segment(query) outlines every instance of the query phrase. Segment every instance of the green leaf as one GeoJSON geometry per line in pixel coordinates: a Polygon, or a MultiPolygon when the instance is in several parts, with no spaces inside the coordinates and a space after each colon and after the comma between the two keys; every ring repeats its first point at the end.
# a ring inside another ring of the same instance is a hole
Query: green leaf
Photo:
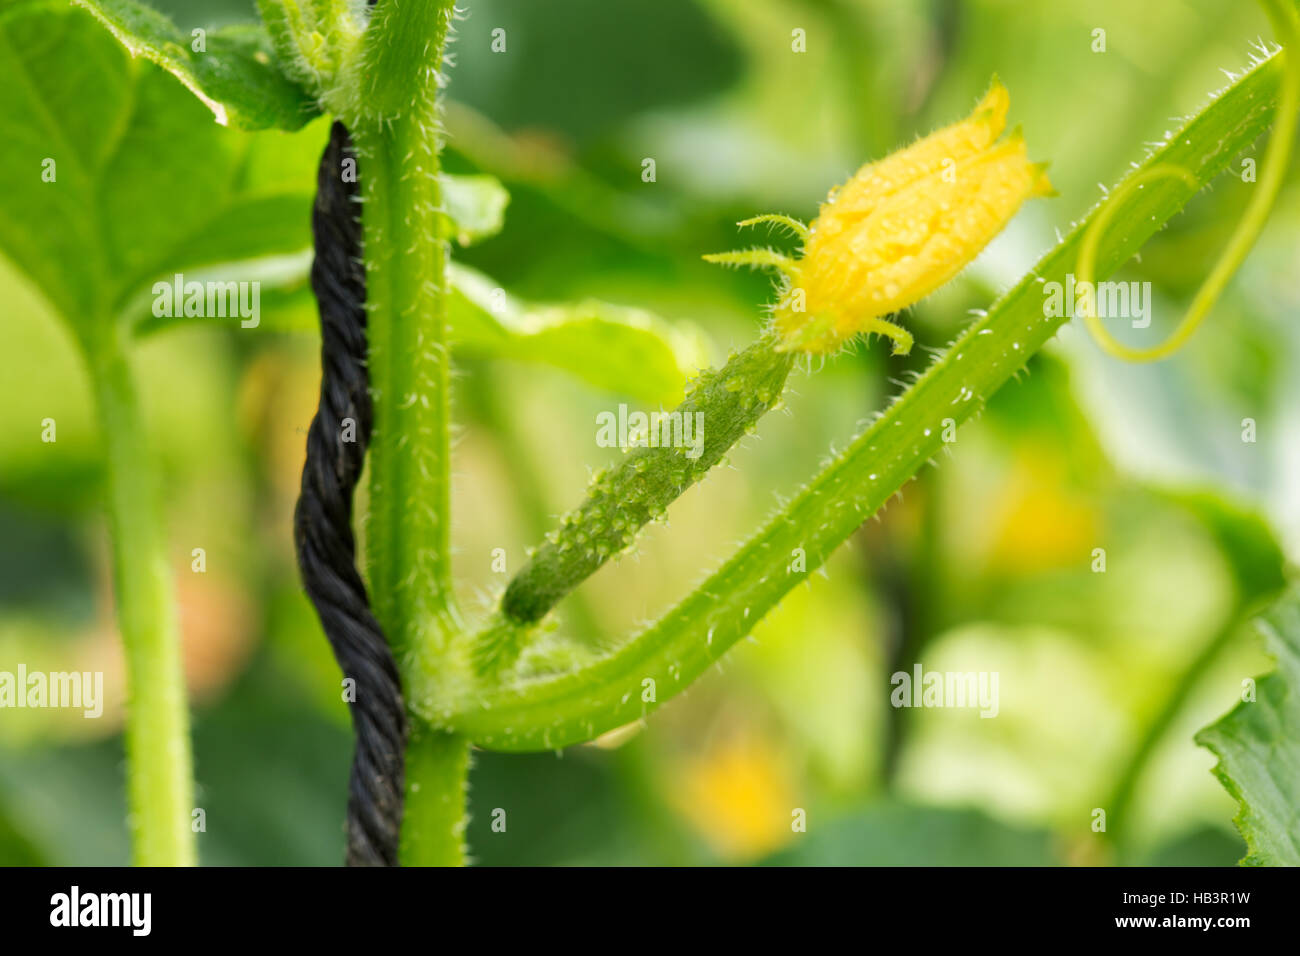
{"type": "MultiPolygon", "coordinates": [[[[314,296],[308,284],[313,252],[307,249],[297,253],[262,257],[191,270],[185,274],[186,280],[200,282],[254,282],[258,284],[260,313],[258,328],[270,332],[319,333],[319,320],[314,296]]],[[[187,316],[183,314],[155,315],[152,310],[153,293],[143,288],[126,308],[126,314],[135,319],[132,329],[134,336],[144,337],[179,326],[199,322],[212,322],[238,327],[241,319],[238,314],[209,318],[187,316]]]]}
{"type": "Polygon", "coordinates": [[[488,277],[463,265],[452,264],[447,272],[452,290],[447,302],[452,346],[461,353],[547,364],[566,371],[597,387],[653,403],[675,404],[683,397],[686,373],[707,364],[702,336],[689,326],[674,326],[642,310],[594,301],[562,305],[532,305],[515,300],[488,277]]]}
{"type": "Polygon", "coordinates": [[[1052,835],[1046,831],[1029,831],[1010,827],[975,809],[956,809],[893,803],[874,805],[854,815],[809,828],[809,832],[796,837],[791,846],[769,857],[762,865],[789,866],[1028,866],[1036,867],[1062,865],[1052,851],[1052,835]]]}
{"type": "Polygon", "coordinates": [[[1238,593],[1238,601],[1244,608],[1282,589],[1286,582],[1283,574],[1285,556],[1271,526],[1259,513],[1228,498],[1223,493],[1209,490],[1173,490],[1155,489],[1158,494],[1183,508],[1195,518],[1212,537],[1230,568],[1238,593]]]}
{"type": "Polygon", "coordinates": [[[6,867],[17,866],[48,866],[49,862],[41,848],[25,834],[11,817],[6,807],[0,804],[0,864],[6,867]]]}
{"type": "MultiPolygon", "coordinates": [[[[319,151],[316,139],[305,134],[295,137],[255,136],[250,153],[257,154],[249,165],[249,174],[261,173],[255,189],[290,191],[273,202],[284,205],[278,210],[268,198],[232,209],[224,218],[239,220],[225,225],[247,239],[242,260],[195,271],[186,277],[195,281],[258,281],[261,291],[262,329],[278,332],[313,332],[319,328],[315,299],[308,284],[311,263],[310,238],[303,233],[303,202],[311,200],[297,191],[314,181],[312,169],[319,151]],[[304,141],[306,152],[287,148],[291,142],[304,141]],[[289,236],[277,236],[277,223],[290,229],[289,236]],[[299,252],[283,254],[283,249],[305,247],[299,252]],[[248,236],[248,226],[257,226],[256,235],[248,236]],[[268,142],[277,148],[264,148],[268,142]]],[[[448,237],[456,236],[466,245],[494,234],[501,228],[509,195],[494,177],[441,175],[442,187],[447,206],[448,237]]],[[[188,323],[214,321],[235,325],[239,316],[212,319],[178,314],[157,317],[151,312],[152,294],[142,288],[125,311],[136,319],[135,335],[148,335],[188,323]]],[[[215,261],[235,252],[223,241],[225,233],[211,232],[175,253],[194,261],[215,261]],[[203,246],[215,239],[219,245],[215,259],[203,246]]]]}
{"type": "Polygon", "coordinates": [[[1285,585],[1285,555],[1269,524],[1255,512],[1215,491],[1154,489],[1154,495],[1186,511],[1199,522],[1213,540],[1232,577],[1236,593],[1231,612],[1199,649],[1188,648],[1185,654],[1187,661],[1179,677],[1171,683],[1162,703],[1153,712],[1116,779],[1115,789],[1105,804],[1112,823],[1107,836],[1123,845],[1130,828],[1129,808],[1153,754],[1185,707],[1189,696],[1240,629],[1240,621],[1263,601],[1275,596],[1285,585]]]}
{"type": "Polygon", "coordinates": [[[1242,700],[1231,712],[1196,735],[1196,741],[1220,758],[1214,772],[1225,788],[1240,804],[1235,822],[1246,841],[1249,852],[1241,864],[1300,866],[1300,585],[1295,585],[1256,621],[1258,627],[1278,665],[1275,672],[1257,681],[1255,700],[1242,700]]]}
{"type": "Polygon", "coordinates": [[[1208,825],[1200,825],[1189,831],[1182,833],[1155,847],[1134,861],[1137,865],[1155,867],[1180,867],[1203,866],[1229,867],[1239,860],[1245,847],[1239,836],[1229,828],[1224,828],[1208,825]]]}
{"type": "MultiPolygon", "coordinates": [[[[642,401],[655,408],[680,402],[688,373],[707,365],[707,342],[702,332],[687,324],[671,324],[643,310],[597,302],[541,306],[526,304],[506,294],[492,279],[468,267],[454,264],[449,267],[448,324],[453,350],[458,355],[521,361],[556,367],[593,386],[642,401]]],[[[319,329],[316,303],[308,284],[311,255],[307,252],[245,260],[187,274],[187,280],[260,281],[262,318],[259,328],[268,332],[310,333],[319,329]]],[[[212,319],[177,316],[156,317],[150,313],[151,296],[144,290],[133,298],[126,312],[136,318],[135,334],[145,336],[195,321],[237,324],[238,316],[212,319]]]]}
{"type": "Polygon", "coordinates": [[[0,123],[8,140],[0,155],[0,174],[7,186],[0,194],[0,249],[28,276],[83,339],[161,277],[247,259],[298,252],[310,245],[309,220],[316,166],[325,131],[323,123],[294,134],[275,132],[252,134],[218,127],[205,108],[169,76],[154,65],[133,60],[82,10],[29,2],[0,19],[0,70],[11,84],[0,104],[0,123]]]}
{"type": "Polygon", "coordinates": [[[296,131],[320,112],[313,98],[279,69],[270,38],[263,27],[245,24],[209,31],[202,38],[203,49],[195,50],[200,38],[185,34],[163,14],[135,0],[73,0],[78,5],[90,11],[133,56],[143,56],[172,74],[210,109],[220,125],[231,123],[246,129],[276,128],[296,131]]]}
{"type": "Polygon", "coordinates": [[[506,207],[510,199],[509,193],[496,177],[488,175],[472,175],[462,176],[443,174],[440,178],[446,217],[451,227],[450,233],[463,247],[497,234],[502,229],[506,207]]]}

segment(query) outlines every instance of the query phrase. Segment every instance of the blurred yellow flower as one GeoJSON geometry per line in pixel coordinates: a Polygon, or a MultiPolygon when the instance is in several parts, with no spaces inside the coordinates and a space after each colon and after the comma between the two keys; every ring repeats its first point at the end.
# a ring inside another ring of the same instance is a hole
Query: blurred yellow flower
{"type": "Polygon", "coordinates": [[[988,514],[996,524],[988,557],[990,564],[1002,571],[1017,574],[1032,574],[1059,567],[1076,566],[1102,536],[1103,517],[1096,506],[1085,496],[1073,490],[1064,459],[1053,448],[1032,445],[1016,452],[1014,464],[1001,484],[1000,494],[988,505],[988,514]]]}
{"type": "Polygon", "coordinates": [[[719,855],[732,860],[753,859],[773,851],[792,836],[792,813],[797,804],[792,783],[779,753],[771,742],[746,735],[742,738],[718,742],[705,753],[687,762],[678,775],[671,795],[674,805],[687,818],[719,855]]]}
{"type": "Polygon", "coordinates": [[[998,143],[1005,126],[1010,94],[997,79],[969,118],[940,130],[879,161],[863,166],[843,187],[832,191],[810,228],[786,216],[766,215],[741,222],[742,227],[765,222],[784,224],[805,240],[801,257],[795,261],[771,249],[755,249],[705,256],[706,260],[723,264],[777,267],[785,279],[773,316],[782,349],[820,353],[833,352],[858,333],[876,333],[892,339],[895,353],[906,354],[914,341],[908,331],[884,318],[920,300],[954,277],[1002,230],[1026,199],[1054,194],[1043,164],[1029,162],[1023,137],[1018,129],[998,143]]]}

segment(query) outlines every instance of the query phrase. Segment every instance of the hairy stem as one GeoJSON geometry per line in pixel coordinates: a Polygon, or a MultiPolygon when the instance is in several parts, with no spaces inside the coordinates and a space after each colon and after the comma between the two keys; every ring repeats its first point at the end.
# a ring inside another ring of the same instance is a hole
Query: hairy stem
{"type": "MultiPolygon", "coordinates": [[[[452,6],[448,0],[407,5],[383,0],[375,8],[367,31],[348,122],[359,160],[363,198],[362,225],[366,272],[370,379],[374,425],[370,453],[370,505],[367,523],[367,561],[373,610],[398,659],[410,712],[421,708],[408,697],[414,685],[432,695],[454,665],[452,646],[461,626],[453,598],[450,549],[450,368],[446,331],[446,243],[442,239],[442,199],[438,175],[437,85],[452,6]]],[[[436,826],[459,827],[464,815],[466,758],[450,759],[447,754],[465,745],[430,747],[431,736],[416,725],[407,752],[407,802],[401,852],[403,862],[452,862],[445,847],[460,843],[460,829],[438,831],[436,826]],[[434,794],[457,795],[458,811],[450,814],[434,794]]]]}
{"type": "Polygon", "coordinates": [[[466,860],[464,833],[467,821],[466,810],[469,743],[465,738],[431,729],[419,723],[413,729],[407,752],[406,765],[407,789],[400,854],[404,866],[461,866],[466,860]]]}
{"type": "Polygon", "coordinates": [[[375,613],[399,657],[420,650],[428,623],[447,618],[451,608],[449,358],[446,338],[445,285],[446,247],[437,235],[440,200],[436,150],[431,131],[401,120],[389,132],[353,134],[362,168],[364,245],[366,265],[370,374],[374,408],[374,429],[370,453],[370,507],[367,521],[369,578],[375,613]]]}
{"type": "MultiPolygon", "coordinates": [[[[743,636],[797,584],[806,579],[863,520],[876,512],[946,446],[943,436],[981,409],[986,399],[1020,370],[1068,319],[1048,307],[1043,282],[1062,282],[1078,260],[1083,234],[1097,210],[937,358],[930,368],[710,578],[655,623],[612,653],[563,675],[502,681],[500,688],[466,702],[446,724],[484,746],[506,750],[551,749],[586,740],[645,715],[688,685],[743,636]]],[[[1280,64],[1275,56],[1238,80],[1148,159],[1133,176],[1161,162],[1182,166],[1204,187],[1269,126],[1276,109],[1280,64]]],[[[1123,263],[1192,197],[1187,184],[1166,180],[1149,183],[1125,199],[1125,228],[1110,230],[1098,247],[1097,274],[1104,279],[1123,263]]]]}
{"type": "Polygon", "coordinates": [[[111,530],[117,611],[125,649],[128,695],[126,737],[129,814],[135,864],[149,866],[193,865],[196,861],[195,839],[190,824],[194,805],[188,716],[178,620],[166,542],[158,510],[158,479],[147,443],[130,368],[112,331],[87,352],[106,452],[107,506],[111,530]]]}

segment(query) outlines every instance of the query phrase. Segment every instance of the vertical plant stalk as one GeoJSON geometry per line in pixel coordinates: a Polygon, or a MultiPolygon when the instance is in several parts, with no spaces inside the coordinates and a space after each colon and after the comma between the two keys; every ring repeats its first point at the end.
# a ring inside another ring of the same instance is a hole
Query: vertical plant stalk
{"type": "Polygon", "coordinates": [[[112,542],[117,611],[125,649],[128,694],[126,726],[128,809],[135,864],[145,866],[180,866],[196,864],[195,838],[190,825],[193,806],[192,761],[178,618],[164,532],[158,511],[158,478],[146,438],[136,390],[113,323],[106,321],[107,335],[87,352],[106,453],[106,495],[112,542]]]}
{"type": "MultiPolygon", "coordinates": [[[[348,119],[363,174],[363,245],[366,271],[370,378],[374,414],[367,541],[369,582],[374,612],[397,657],[407,689],[416,685],[407,675],[416,670],[438,683],[454,665],[451,645],[461,629],[453,598],[450,553],[450,373],[446,326],[446,247],[439,180],[437,93],[442,54],[453,8],[446,0],[401,6],[387,0],[376,5],[365,36],[356,89],[355,119],[348,119]]],[[[406,804],[401,854],[402,863],[461,864],[468,743],[458,738],[414,732],[407,751],[406,804]]]]}
{"type": "Polygon", "coordinates": [[[467,861],[464,837],[467,822],[466,809],[469,762],[469,744],[465,738],[439,731],[417,723],[407,748],[406,769],[408,787],[402,831],[400,857],[405,866],[461,866],[467,861]]]}
{"type": "Polygon", "coordinates": [[[354,133],[363,169],[363,218],[370,338],[370,379],[374,407],[367,556],[374,609],[398,655],[420,652],[428,621],[451,621],[449,418],[449,360],[446,336],[445,283],[446,243],[438,236],[441,200],[433,132],[399,120],[390,131],[369,135],[354,133]]]}

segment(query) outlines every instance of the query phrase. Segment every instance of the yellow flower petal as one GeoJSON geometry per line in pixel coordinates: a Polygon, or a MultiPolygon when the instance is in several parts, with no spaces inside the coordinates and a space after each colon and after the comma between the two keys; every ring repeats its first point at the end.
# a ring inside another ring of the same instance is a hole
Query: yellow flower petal
{"type": "Polygon", "coordinates": [[[815,223],[823,235],[836,232],[855,217],[869,213],[879,202],[920,179],[942,171],[947,163],[956,163],[989,147],[1003,132],[1009,107],[1009,94],[1005,86],[995,77],[988,92],[968,118],[937,131],[919,140],[911,146],[864,166],[842,187],[832,190],[815,223]]]}
{"type": "MultiPolygon", "coordinates": [[[[808,313],[834,315],[840,340],[853,335],[861,322],[906,308],[947,282],[969,263],[1014,215],[1025,199],[1051,191],[1042,167],[1028,162],[1023,138],[1016,136],[997,146],[963,160],[954,167],[951,178],[935,173],[903,188],[876,206],[872,213],[845,226],[832,241],[817,243],[817,223],[804,258],[796,264],[792,281],[805,292],[808,313]]],[[[797,325],[798,314],[789,316],[797,325]]]]}
{"type": "Polygon", "coordinates": [[[892,338],[896,353],[910,349],[911,334],[884,318],[911,305],[955,277],[1006,225],[1026,199],[1054,194],[1043,164],[1030,163],[1019,129],[999,143],[1010,104],[1007,89],[996,79],[971,116],[859,170],[842,188],[833,191],[810,228],[801,259],[791,261],[768,249],[706,257],[718,262],[777,267],[788,281],[773,314],[783,349],[825,353],[836,349],[858,333],[871,332],[892,338]]]}

